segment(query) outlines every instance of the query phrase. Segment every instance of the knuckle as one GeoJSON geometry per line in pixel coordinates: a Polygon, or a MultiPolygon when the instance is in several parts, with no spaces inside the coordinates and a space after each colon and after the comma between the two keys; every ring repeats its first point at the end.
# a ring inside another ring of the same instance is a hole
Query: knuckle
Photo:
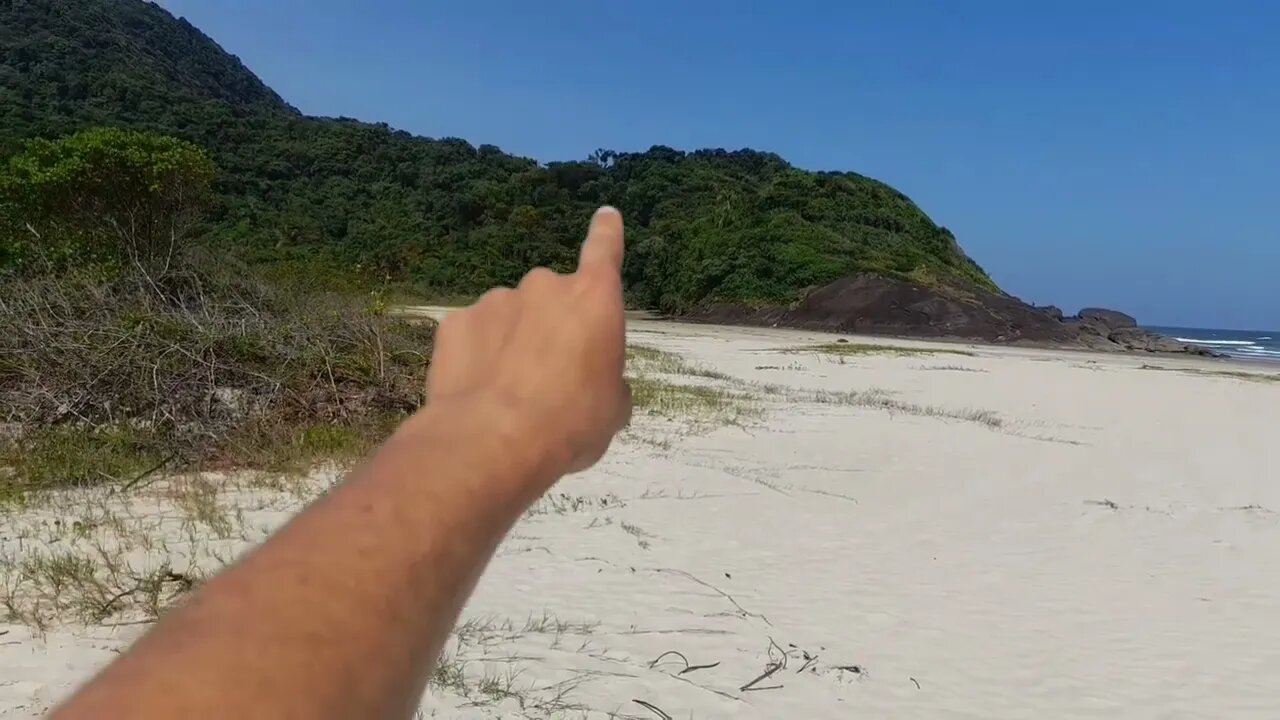
{"type": "Polygon", "coordinates": [[[559,275],[550,269],[543,267],[536,267],[525,275],[520,284],[522,288],[532,287],[536,288],[545,287],[559,278],[559,275]]]}
{"type": "Polygon", "coordinates": [[[510,303],[514,291],[510,288],[502,287],[489,289],[480,297],[475,306],[478,308],[492,308],[505,306],[510,303]]]}
{"type": "Polygon", "coordinates": [[[437,345],[450,342],[453,337],[458,334],[459,324],[465,316],[465,310],[451,314],[438,322],[435,333],[437,345]]]}
{"type": "Polygon", "coordinates": [[[583,282],[595,289],[603,291],[611,291],[616,287],[620,287],[620,278],[616,272],[611,272],[607,269],[594,268],[587,268],[582,274],[583,282]]]}
{"type": "Polygon", "coordinates": [[[512,288],[502,287],[495,287],[485,292],[481,297],[480,301],[500,299],[504,298],[513,292],[512,288]]]}

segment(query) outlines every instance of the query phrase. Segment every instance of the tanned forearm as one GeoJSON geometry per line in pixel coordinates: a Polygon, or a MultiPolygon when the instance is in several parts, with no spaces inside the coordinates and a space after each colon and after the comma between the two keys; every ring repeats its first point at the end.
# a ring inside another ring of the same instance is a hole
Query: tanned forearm
{"type": "Polygon", "coordinates": [[[216,577],[52,715],[56,720],[295,719],[409,718],[451,628],[495,548],[522,512],[563,474],[588,467],[601,457],[630,414],[629,392],[622,376],[626,344],[621,293],[622,227],[618,213],[607,208],[594,217],[577,272],[567,276],[536,268],[514,289],[491,290],[477,304],[449,316],[439,328],[428,378],[429,404],[409,421],[360,469],[235,566],[216,577]]]}
{"type": "Polygon", "coordinates": [[[274,541],[212,581],[192,602],[169,617],[128,656],[110,668],[96,684],[53,718],[161,718],[216,717],[347,718],[405,717],[421,693],[429,667],[496,545],[522,512],[547,463],[528,436],[502,432],[496,422],[469,408],[430,408],[399,431],[366,466],[278,534],[274,541]]]}

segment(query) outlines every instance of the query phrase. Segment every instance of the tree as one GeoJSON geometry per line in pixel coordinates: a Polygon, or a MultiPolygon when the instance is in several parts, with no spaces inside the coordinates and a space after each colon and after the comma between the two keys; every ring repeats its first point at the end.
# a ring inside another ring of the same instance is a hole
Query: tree
{"type": "Polygon", "coordinates": [[[0,263],[8,253],[11,263],[27,254],[60,264],[88,259],[112,259],[151,273],[165,274],[194,226],[200,221],[215,170],[206,153],[195,145],[159,134],[97,127],[57,140],[32,140],[0,170],[0,216],[4,216],[9,242],[0,244],[0,263]]]}
{"type": "Polygon", "coordinates": [[[600,148],[591,153],[588,157],[587,162],[598,166],[602,168],[608,168],[615,162],[619,154],[618,152],[611,150],[600,148]]]}

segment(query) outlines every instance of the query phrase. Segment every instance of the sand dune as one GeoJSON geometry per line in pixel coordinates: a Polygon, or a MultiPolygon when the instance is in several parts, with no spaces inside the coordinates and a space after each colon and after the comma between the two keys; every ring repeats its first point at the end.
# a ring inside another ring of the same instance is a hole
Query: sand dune
{"type": "MultiPolygon", "coordinates": [[[[528,515],[500,550],[468,608],[422,706],[422,717],[836,718],[1273,717],[1280,699],[1280,506],[1280,445],[1274,441],[1280,384],[1239,365],[901,342],[889,353],[865,346],[890,343],[800,332],[684,325],[634,319],[629,333],[644,403],[633,427],[595,470],[566,479],[528,515]]],[[[214,569],[276,527],[335,476],[320,472],[306,484],[274,489],[240,478],[158,484],[130,498],[70,495],[4,517],[0,529],[1,576],[11,588],[23,563],[104,544],[121,550],[137,573],[165,566],[178,575],[214,569]]],[[[130,610],[96,624],[44,597],[43,630],[26,623],[0,624],[0,718],[34,718],[144,629],[147,599],[129,596],[130,610]]],[[[31,586],[9,602],[32,614],[31,586]]]]}

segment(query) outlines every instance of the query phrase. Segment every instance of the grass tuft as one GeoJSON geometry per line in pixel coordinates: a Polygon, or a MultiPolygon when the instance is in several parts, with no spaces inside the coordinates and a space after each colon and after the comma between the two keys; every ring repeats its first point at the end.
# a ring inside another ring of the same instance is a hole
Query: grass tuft
{"type": "Polygon", "coordinates": [[[180,595],[190,590],[200,580],[194,573],[175,573],[167,563],[150,571],[140,572],[124,564],[118,554],[100,544],[92,554],[74,550],[30,552],[20,560],[0,557],[0,607],[4,621],[22,623],[43,631],[52,625],[70,618],[81,623],[100,623],[114,617],[130,617],[154,620],[180,595]]]}
{"type": "Polygon", "coordinates": [[[526,511],[526,515],[530,516],[556,514],[561,515],[583,512],[591,512],[624,507],[626,503],[616,495],[611,493],[600,496],[578,496],[565,493],[548,493],[540,498],[526,511]]]}
{"type": "Polygon", "coordinates": [[[232,520],[219,503],[219,488],[209,479],[199,476],[180,479],[175,484],[172,491],[175,502],[191,523],[208,527],[219,538],[230,538],[235,527],[232,520]]]}
{"type": "Polygon", "coordinates": [[[1215,370],[1196,368],[1169,368],[1161,366],[1143,364],[1140,369],[1148,370],[1178,372],[1189,375],[1229,378],[1259,383],[1273,383],[1280,382],[1280,373],[1268,373],[1233,370],[1215,370]]]}
{"type": "Polygon", "coordinates": [[[9,492],[15,494],[20,488],[32,490],[72,486],[80,487],[108,483],[127,482],[161,463],[165,456],[161,438],[152,430],[122,425],[99,427],[80,424],[39,427],[0,442],[0,467],[8,467],[11,480],[0,479],[0,500],[9,492]]]}
{"type": "Polygon", "coordinates": [[[644,345],[629,345],[627,349],[627,369],[632,391],[633,406],[636,411],[669,419],[688,420],[696,423],[737,425],[762,416],[763,410],[754,395],[736,389],[742,382],[726,374],[689,361],[675,353],[644,345]],[[676,381],[677,376],[714,381],[710,383],[687,383],[676,381]]]}
{"type": "Polygon", "coordinates": [[[870,408],[907,415],[954,420],[979,424],[992,429],[1004,429],[1007,423],[999,414],[991,410],[968,408],[956,409],[908,402],[896,399],[887,391],[877,388],[865,390],[837,391],[803,390],[777,384],[763,384],[755,386],[767,395],[784,399],[788,401],[870,408]]]}
{"type": "Polygon", "coordinates": [[[988,373],[988,370],[980,368],[974,368],[956,364],[923,366],[916,369],[927,371],[949,371],[975,373],[988,373]]]}
{"type": "Polygon", "coordinates": [[[762,417],[764,409],[754,395],[741,391],[706,385],[681,384],[662,379],[640,376],[631,379],[632,399],[635,410],[672,419],[683,419],[720,424],[737,425],[762,417]]]}
{"type": "Polygon", "coordinates": [[[629,372],[642,375],[652,373],[670,375],[679,375],[725,381],[733,381],[732,377],[724,373],[689,361],[675,353],[644,345],[628,345],[627,350],[627,366],[629,372]]]}
{"type": "Polygon", "coordinates": [[[853,356],[885,355],[904,356],[924,356],[942,354],[965,356],[975,356],[973,352],[959,349],[943,348],[922,348],[864,343],[842,342],[832,342],[814,345],[793,347],[783,351],[793,353],[816,353],[846,357],[853,356]]]}
{"type": "MultiPolygon", "coordinates": [[[[900,401],[881,389],[842,391],[802,390],[784,385],[765,383],[751,383],[718,373],[704,370],[673,353],[645,346],[630,346],[628,350],[629,369],[635,374],[631,379],[633,405],[637,411],[668,418],[715,424],[739,425],[762,417],[766,410],[763,398],[778,399],[785,401],[864,407],[911,415],[972,422],[994,429],[1004,428],[1006,421],[996,412],[978,409],[953,409],[900,401]],[[684,374],[721,381],[713,384],[685,384],[663,377],[654,377],[645,371],[666,376],[684,374]]],[[[831,343],[807,348],[819,351],[835,348],[848,354],[871,353],[893,353],[928,354],[936,351],[850,343],[831,343]]],[[[970,355],[967,351],[942,349],[935,352],[970,355]]]]}

